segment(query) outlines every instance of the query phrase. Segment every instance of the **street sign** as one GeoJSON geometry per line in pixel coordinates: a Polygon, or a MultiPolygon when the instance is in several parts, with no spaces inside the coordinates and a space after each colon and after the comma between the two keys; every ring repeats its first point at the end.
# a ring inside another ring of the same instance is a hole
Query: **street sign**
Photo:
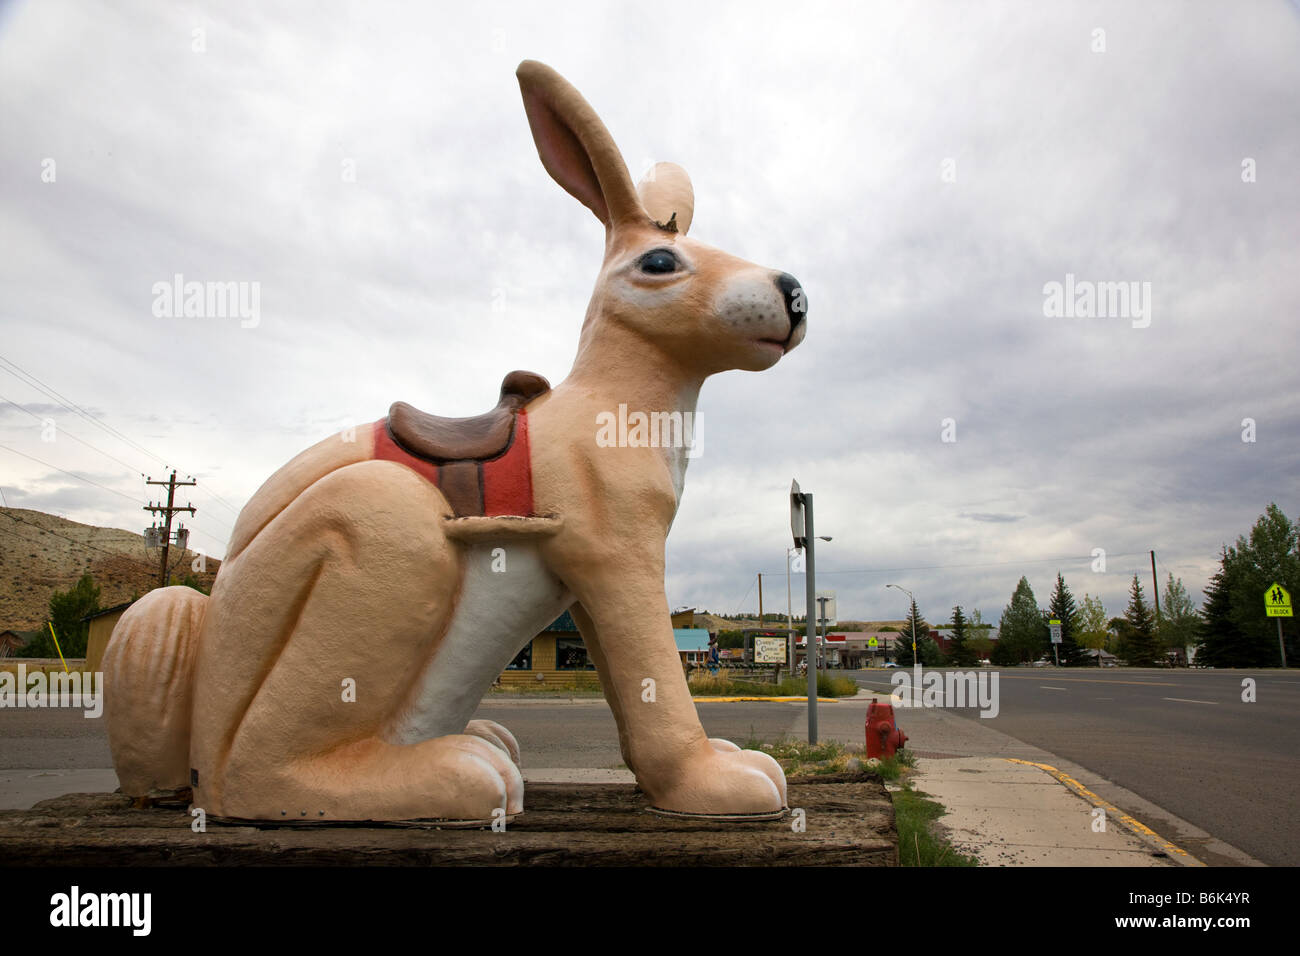
{"type": "Polygon", "coordinates": [[[1293,617],[1293,609],[1290,594],[1275,581],[1265,594],[1265,604],[1267,617],[1293,617]]]}
{"type": "Polygon", "coordinates": [[[1062,644],[1062,625],[1060,619],[1050,619],[1049,625],[1051,640],[1052,644],[1062,644]]]}
{"type": "Polygon", "coordinates": [[[878,647],[878,639],[874,637],[868,639],[868,646],[873,648],[878,647]]]}
{"type": "Polygon", "coordinates": [[[791,522],[791,529],[795,547],[801,549],[805,547],[805,528],[803,499],[797,480],[792,480],[790,496],[791,522]]]}
{"type": "Polygon", "coordinates": [[[818,605],[818,625],[837,626],[837,612],[835,590],[818,590],[816,594],[818,605]]]}

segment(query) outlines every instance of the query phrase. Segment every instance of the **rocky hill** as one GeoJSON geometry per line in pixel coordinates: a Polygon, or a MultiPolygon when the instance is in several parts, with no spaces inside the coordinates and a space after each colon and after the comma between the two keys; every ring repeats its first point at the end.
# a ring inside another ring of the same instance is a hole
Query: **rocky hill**
{"type": "MultiPolygon", "coordinates": [[[[146,547],[143,536],[126,530],[85,525],[38,511],[0,507],[0,630],[26,631],[40,628],[47,616],[50,596],[56,591],[67,590],[88,570],[101,590],[100,605],[105,608],[129,601],[158,585],[160,554],[146,547]]],[[[169,555],[169,572],[179,580],[190,572],[196,553],[173,548],[169,555]]],[[[204,590],[210,589],[221,561],[207,556],[205,572],[196,574],[204,590]]]]}

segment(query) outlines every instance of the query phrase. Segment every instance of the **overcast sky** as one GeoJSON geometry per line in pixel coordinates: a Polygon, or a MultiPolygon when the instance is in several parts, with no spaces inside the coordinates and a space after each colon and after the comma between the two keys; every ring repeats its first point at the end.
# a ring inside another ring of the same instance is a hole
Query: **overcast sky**
{"type": "Polygon", "coordinates": [[[0,448],[0,489],[7,504],[138,531],[147,523],[142,470],[158,478],[164,461],[199,477],[193,543],[220,557],[237,509],[284,461],[346,423],[377,420],[398,398],[447,416],[490,408],[504,373],[518,367],[563,380],[602,253],[602,226],[544,174],[531,141],[513,71],[521,58],[543,59],[569,78],[603,116],[637,179],[657,159],[684,164],[697,192],[692,237],[799,277],[810,302],[808,339],[771,371],[725,373],[707,382],[699,404],[706,431],[668,547],[668,602],[726,612],[757,609],[756,572],[764,572],[765,609],[783,610],[790,478],[815,494],[821,586],[837,590],[841,618],[901,618],[907,586],[933,623],[959,603],[994,622],[1024,573],[1044,606],[1057,570],[1119,614],[1134,570],[1149,589],[1149,548],[1199,599],[1218,554],[1274,500],[1294,519],[1300,511],[1300,411],[1297,407],[1300,280],[1300,15],[1291,3],[691,3],[688,15],[659,4],[70,3],[45,0],[0,6],[0,354],[163,460],[120,442],[7,371],[1,372],[0,448]],[[188,280],[259,283],[260,319],[156,317],[153,285],[180,273],[188,280]],[[1150,284],[1149,312],[1143,315],[1047,316],[1045,285],[1074,281],[1150,284]],[[1091,571],[1092,549],[1107,550],[1106,574],[1091,571]],[[41,441],[45,417],[56,420],[57,440],[41,441]]]}

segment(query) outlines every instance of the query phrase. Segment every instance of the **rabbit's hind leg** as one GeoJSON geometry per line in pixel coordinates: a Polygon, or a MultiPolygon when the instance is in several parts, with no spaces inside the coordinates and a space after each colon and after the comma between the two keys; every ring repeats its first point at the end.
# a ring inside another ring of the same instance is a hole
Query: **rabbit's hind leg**
{"type": "Polygon", "coordinates": [[[446,630],[460,587],[459,547],[444,536],[442,522],[449,509],[437,488],[400,464],[371,460],[344,467],[320,479],[284,509],[239,558],[240,594],[220,623],[232,660],[249,660],[252,644],[268,643],[264,669],[239,692],[249,700],[221,758],[210,762],[221,798],[210,812],[230,818],[296,821],[439,819],[490,821],[496,809],[515,814],[522,809],[522,777],[504,751],[474,735],[452,734],[405,745],[382,739],[398,702],[407,698],[446,630]]]}

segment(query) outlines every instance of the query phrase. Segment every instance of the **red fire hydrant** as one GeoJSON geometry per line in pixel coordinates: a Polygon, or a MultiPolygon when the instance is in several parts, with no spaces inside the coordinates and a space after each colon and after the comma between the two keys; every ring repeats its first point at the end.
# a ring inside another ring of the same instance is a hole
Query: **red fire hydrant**
{"type": "Polygon", "coordinates": [[[882,703],[874,700],[870,703],[866,718],[866,753],[868,758],[877,758],[891,756],[904,747],[907,737],[897,725],[893,707],[891,703],[882,703]]]}

